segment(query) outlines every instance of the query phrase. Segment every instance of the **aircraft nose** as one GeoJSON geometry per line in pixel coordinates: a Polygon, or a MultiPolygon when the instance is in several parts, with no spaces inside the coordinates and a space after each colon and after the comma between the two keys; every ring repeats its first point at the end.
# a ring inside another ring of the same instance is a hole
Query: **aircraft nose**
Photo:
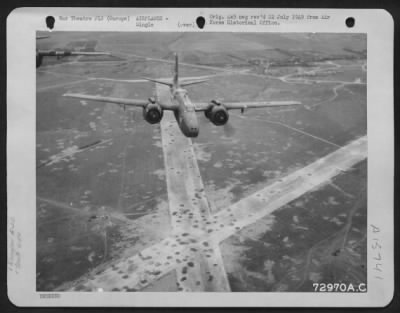
{"type": "Polygon", "coordinates": [[[190,136],[193,137],[197,137],[199,133],[199,131],[198,127],[190,127],[190,136]]]}
{"type": "Polygon", "coordinates": [[[199,127],[196,116],[195,114],[190,114],[189,111],[187,115],[186,113],[184,116],[184,122],[183,124],[186,132],[186,136],[191,137],[197,137],[199,133],[199,127]]]}

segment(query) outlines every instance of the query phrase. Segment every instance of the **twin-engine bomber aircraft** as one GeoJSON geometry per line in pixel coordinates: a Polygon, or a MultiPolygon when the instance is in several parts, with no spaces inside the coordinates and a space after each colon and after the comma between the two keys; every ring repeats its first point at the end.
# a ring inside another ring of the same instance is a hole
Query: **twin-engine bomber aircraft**
{"type": "MultiPolygon", "coordinates": [[[[106,52],[84,52],[80,51],[60,50],[38,50],[37,48],[36,53],[36,68],[40,67],[41,66],[43,61],[43,57],[48,56],[54,56],[58,58],[62,57],[80,55],[98,56],[99,55],[110,55],[110,53],[106,52]]],[[[38,40],[47,38],[50,36],[39,36],[35,38],[38,40]]]]}
{"type": "Polygon", "coordinates": [[[199,103],[193,104],[188,96],[187,91],[181,87],[205,82],[208,79],[188,80],[183,79],[179,80],[178,71],[178,57],[175,53],[175,67],[174,76],[172,82],[168,82],[156,79],[144,78],[149,81],[168,86],[170,89],[170,101],[166,101],[160,102],[159,100],[152,97],[147,100],[141,100],[99,96],[70,93],[63,94],[63,96],[87,100],[113,103],[124,106],[140,107],[143,108],[143,115],[145,120],[151,124],[155,124],[160,122],[163,116],[163,111],[168,110],[173,111],[177,122],[183,134],[188,137],[197,137],[199,133],[199,125],[196,112],[203,111],[206,117],[215,125],[220,126],[226,124],[229,118],[228,110],[239,109],[243,112],[247,108],[255,108],[284,106],[300,104],[302,102],[294,101],[246,102],[227,102],[221,103],[215,100],[213,100],[208,103],[199,103]]]}

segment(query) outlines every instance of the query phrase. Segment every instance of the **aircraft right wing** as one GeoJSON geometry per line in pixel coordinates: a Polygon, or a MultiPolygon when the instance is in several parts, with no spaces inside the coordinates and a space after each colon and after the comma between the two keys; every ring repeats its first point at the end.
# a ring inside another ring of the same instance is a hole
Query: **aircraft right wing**
{"type": "Polygon", "coordinates": [[[211,106],[216,105],[222,105],[228,110],[234,109],[238,109],[242,110],[254,108],[276,107],[285,106],[298,105],[302,103],[298,101],[263,101],[253,102],[222,102],[220,103],[215,101],[211,101],[211,103],[196,103],[195,106],[195,110],[198,111],[204,111],[208,110],[211,106]]]}
{"type": "Polygon", "coordinates": [[[149,100],[126,99],[123,98],[109,97],[90,95],[81,94],[75,93],[67,93],[62,96],[84,100],[103,102],[112,103],[118,104],[126,106],[141,107],[145,107],[149,102],[149,100]]]}

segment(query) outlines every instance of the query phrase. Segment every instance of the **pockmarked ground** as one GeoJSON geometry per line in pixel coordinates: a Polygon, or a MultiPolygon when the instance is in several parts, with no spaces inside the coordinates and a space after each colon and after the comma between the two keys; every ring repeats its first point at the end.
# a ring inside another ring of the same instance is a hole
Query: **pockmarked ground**
{"type": "Polygon", "coordinates": [[[231,41],[244,43],[233,46],[225,39],[216,51],[211,42],[219,36],[197,38],[210,43],[199,46],[186,34],[155,34],[152,40],[142,34],[75,33],[55,34],[39,43],[50,47],[63,47],[69,44],[88,49],[117,51],[118,55],[111,58],[92,59],[76,57],[58,61],[46,59],[37,72],[37,290],[146,291],[309,291],[313,282],[366,282],[366,64],[364,39],[356,35],[352,38],[339,37],[335,47],[321,44],[324,38],[282,37],[273,33],[268,39],[256,34],[234,35],[231,41]],[[192,101],[225,100],[295,100],[303,102],[299,107],[248,111],[243,114],[232,112],[228,125],[216,127],[200,114],[200,136],[192,140],[182,136],[172,116],[165,114],[161,125],[148,125],[139,110],[124,110],[115,105],[67,99],[61,96],[67,91],[121,97],[144,98],[164,92],[143,81],[142,76],[169,77],[172,72],[172,54],[179,51],[182,61],[180,69],[182,78],[218,74],[205,84],[187,88],[192,101]],[[301,40],[313,45],[313,55],[301,40]],[[296,51],[289,47],[298,42],[296,51]]]}

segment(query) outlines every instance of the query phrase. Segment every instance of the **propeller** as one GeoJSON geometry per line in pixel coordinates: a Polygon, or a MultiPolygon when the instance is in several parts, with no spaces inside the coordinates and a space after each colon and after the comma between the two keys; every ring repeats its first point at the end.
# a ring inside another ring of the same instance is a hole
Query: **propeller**
{"type": "MultiPolygon", "coordinates": [[[[223,125],[224,136],[229,138],[233,136],[236,132],[236,130],[232,125],[228,119],[228,121],[227,123],[223,125]]],[[[217,106],[221,106],[223,104],[219,101],[214,99],[210,101],[210,105],[209,107],[210,109],[213,105],[217,106]]]]}

